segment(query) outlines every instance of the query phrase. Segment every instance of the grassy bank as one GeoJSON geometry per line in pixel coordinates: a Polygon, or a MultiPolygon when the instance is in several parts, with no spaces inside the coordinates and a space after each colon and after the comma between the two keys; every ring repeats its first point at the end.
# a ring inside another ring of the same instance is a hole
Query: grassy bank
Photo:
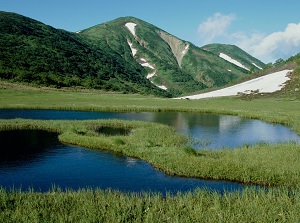
{"type": "Polygon", "coordinates": [[[300,101],[294,97],[280,98],[271,98],[269,97],[250,100],[246,98],[232,97],[195,100],[171,99],[150,97],[138,95],[117,94],[113,93],[109,94],[105,94],[95,91],[83,92],[63,90],[57,90],[41,88],[33,88],[1,81],[0,92],[0,108],[35,109],[79,110],[86,111],[132,111],[136,112],[147,111],[175,111],[198,112],[203,112],[234,115],[238,115],[242,117],[258,119],[273,123],[278,123],[287,125],[300,135],[300,120],[299,115],[300,105],[300,101]]]}
{"type": "MultiPolygon", "coordinates": [[[[9,191],[0,190],[0,218],[5,222],[87,222],[269,222],[296,222],[300,219],[299,212],[300,205],[299,196],[300,174],[299,160],[300,146],[293,143],[275,144],[277,145],[260,144],[250,147],[245,147],[234,150],[210,151],[196,151],[192,148],[184,145],[186,139],[167,126],[150,123],[114,120],[80,121],[52,121],[16,119],[12,120],[0,120],[0,130],[13,129],[41,129],[57,132],[62,142],[79,145],[96,149],[109,149],[146,160],[157,168],[169,174],[228,180],[265,185],[282,186],[282,189],[258,190],[247,190],[240,193],[226,193],[222,195],[202,190],[163,198],[157,194],[124,194],[116,191],[86,190],[62,192],[57,191],[45,193],[9,191]],[[130,129],[132,134],[121,136],[105,136],[99,132],[100,126],[106,126],[130,129]]],[[[199,100],[180,100],[144,97],[139,95],[113,94],[102,94],[98,92],[79,92],[34,88],[22,87],[8,83],[3,83],[0,88],[0,108],[39,109],[53,109],[99,111],[171,111],[204,112],[238,115],[243,117],[260,119],[268,122],[285,124],[300,135],[300,100],[293,98],[260,98],[251,100],[237,97],[199,100]]]]}
{"type": "MultiPolygon", "coordinates": [[[[31,126],[35,128],[49,129],[59,132],[61,141],[86,147],[98,149],[108,149],[124,153],[126,155],[140,158],[147,161],[157,168],[171,175],[176,175],[198,177],[213,179],[224,179],[234,181],[267,185],[283,185],[291,187],[300,185],[300,170],[297,166],[300,148],[299,144],[287,143],[274,145],[262,144],[256,145],[249,148],[245,147],[234,150],[210,151],[196,151],[183,145],[181,136],[176,140],[177,134],[173,131],[149,124],[135,124],[137,122],[115,121],[106,125],[133,126],[144,125],[144,130],[137,131],[127,136],[119,136],[111,137],[95,134],[96,125],[103,125],[104,120],[95,125],[88,121],[75,122],[71,121],[62,121],[2,120],[0,124],[2,129],[6,126],[31,126]],[[159,141],[159,136],[165,136],[159,141]],[[175,144],[168,144],[174,140],[175,144]]],[[[96,91],[81,92],[33,88],[8,83],[4,83],[0,90],[0,108],[41,109],[51,109],[101,111],[171,111],[204,112],[238,115],[243,117],[260,119],[268,122],[285,124],[300,135],[300,101],[292,98],[263,98],[251,100],[236,97],[195,100],[189,100],[154,98],[137,95],[115,94],[102,94],[96,91]]]]}
{"type": "Polygon", "coordinates": [[[233,150],[231,149],[225,149],[217,151],[198,151],[191,147],[186,145],[187,137],[176,133],[173,128],[159,124],[145,122],[114,120],[63,121],[59,120],[40,120],[14,119],[12,120],[0,120],[0,130],[23,129],[36,129],[52,131],[59,133],[58,137],[61,142],[72,144],[94,149],[103,149],[110,150],[121,153],[125,155],[142,159],[150,163],[156,168],[170,175],[205,178],[208,179],[225,180],[262,185],[275,186],[300,187],[300,169],[298,163],[300,163],[300,146],[295,143],[271,145],[265,144],[261,144],[250,147],[247,146],[233,150]],[[117,135],[111,136],[103,134],[99,130],[104,127],[128,129],[129,135],[117,135]]]}
{"type": "Polygon", "coordinates": [[[62,192],[58,190],[50,191],[46,193],[40,193],[32,191],[25,192],[15,191],[6,191],[0,188],[0,218],[2,223],[18,222],[29,223],[42,222],[147,222],[151,223],[160,222],[229,222],[233,223],[250,222],[298,222],[300,218],[300,204],[299,189],[292,192],[282,189],[273,189],[268,191],[248,189],[240,193],[236,192],[228,193],[222,195],[204,190],[198,190],[186,193],[163,197],[158,194],[151,194],[147,193],[139,194],[134,193],[130,194],[126,194],[116,191],[83,189],[79,191],[72,191],[62,192]]]}

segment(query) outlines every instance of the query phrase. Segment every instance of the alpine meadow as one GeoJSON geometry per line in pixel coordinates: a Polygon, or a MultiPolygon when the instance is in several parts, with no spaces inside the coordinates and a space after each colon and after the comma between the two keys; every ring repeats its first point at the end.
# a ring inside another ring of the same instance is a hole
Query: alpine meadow
{"type": "MultiPolygon", "coordinates": [[[[181,39],[147,22],[134,17],[122,17],[75,32],[58,29],[19,14],[0,11],[0,109],[76,111],[123,112],[167,112],[206,113],[230,115],[284,125],[300,136],[300,54],[296,54],[285,60],[278,58],[277,62],[265,64],[236,46],[216,43],[198,47],[190,42],[181,39]],[[254,91],[244,91],[232,96],[228,96],[198,99],[190,99],[189,96],[215,91],[286,70],[288,81],[278,84],[281,89],[272,92],[254,91]]],[[[300,218],[300,146],[298,142],[260,143],[253,145],[246,145],[233,149],[224,148],[219,150],[197,149],[190,144],[188,136],[177,132],[172,127],[158,123],[117,119],[91,120],[51,120],[16,118],[0,119],[0,132],[19,130],[42,130],[56,133],[60,143],[79,146],[88,149],[108,151],[146,161],[154,168],[171,176],[233,182],[237,182],[249,186],[241,191],[220,193],[207,189],[198,189],[187,192],[163,195],[155,192],[127,193],[112,189],[90,188],[70,189],[64,190],[57,186],[46,192],[36,191],[30,188],[24,190],[14,187],[8,189],[1,186],[0,177],[0,222],[269,222],[299,222],[300,218]],[[129,133],[121,136],[102,135],[97,131],[102,128],[117,128],[129,133]]],[[[0,155],[6,153],[2,147],[0,155]]]]}

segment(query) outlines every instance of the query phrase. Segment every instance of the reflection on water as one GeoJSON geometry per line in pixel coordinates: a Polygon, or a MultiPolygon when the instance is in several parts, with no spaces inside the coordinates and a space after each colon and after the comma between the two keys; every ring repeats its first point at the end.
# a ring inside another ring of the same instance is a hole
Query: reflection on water
{"type": "Polygon", "coordinates": [[[271,124],[257,120],[245,119],[237,116],[193,113],[185,113],[175,112],[173,113],[154,113],[152,117],[152,122],[158,122],[172,126],[179,132],[191,136],[195,141],[194,146],[200,149],[212,149],[235,148],[247,144],[252,145],[260,142],[271,143],[291,141],[300,142],[300,136],[293,132],[287,127],[280,125],[271,124]]]}
{"type": "MultiPolygon", "coordinates": [[[[31,187],[37,190],[46,191],[50,189],[52,185],[56,185],[64,189],[69,188],[89,187],[94,188],[98,187],[103,189],[110,188],[126,191],[156,191],[161,193],[193,190],[197,187],[223,191],[241,190],[243,186],[235,183],[218,181],[208,181],[168,176],[159,171],[154,170],[148,163],[139,160],[118,155],[114,153],[97,151],[60,144],[57,139],[56,134],[43,131],[23,130],[11,131],[0,132],[1,147],[0,152],[0,184],[5,187],[21,187],[26,190],[31,187]]],[[[0,119],[6,119],[21,118],[62,120],[113,119],[136,120],[161,123],[171,126],[181,133],[186,134],[197,140],[204,142],[196,145],[200,148],[216,149],[224,147],[234,148],[246,144],[253,144],[259,142],[295,141],[300,142],[300,137],[288,128],[280,125],[274,125],[255,120],[244,119],[236,116],[177,112],[156,112],[126,113],[100,112],[63,111],[47,110],[23,110],[5,109],[0,111],[0,119]]],[[[101,129],[104,131],[112,131],[111,134],[127,134],[121,130],[101,129]]]]}
{"type": "Polygon", "coordinates": [[[54,185],[58,186],[62,189],[73,188],[71,189],[86,188],[100,188],[105,189],[110,188],[122,191],[140,192],[145,191],[159,192],[163,194],[167,192],[173,193],[189,191],[198,188],[206,188],[222,192],[225,191],[242,190],[243,186],[239,184],[220,181],[208,181],[197,179],[174,177],[168,176],[161,172],[154,169],[146,162],[136,159],[109,152],[86,149],[74,146],[64,145],[59,143],[55,134],[43,131],[29,130],[20,130],[16,131],[10,131],[0,132],[1,147],[0,172],[0,183],[2,187],[9,188],[15,187],[27,190],[29,187],[39,191],[48,191],[54,185]]]}
{"type": "Polygon", "coordinates": [[[126,113],[118,112],[93,112],[71,111],[43,110],[28,110],[0,109],[0,118],[4,119],[19,118],[42,119],[49,119],[60,120],[64,119],[68,120],[101,119],[113,119],[138,120],[166,124],[173,127],[179,132],[190,136],[196,141],[201,142],[194,145],[200,149],[204,148],[213,149],[219,149],[224,147],[235,148],[247,144],[254,144],[260,142],[272,143],[284,141],[293,141],[300,142],[300,137],[285,126],[269,124],[258,120],[253,120],[241,118],[237,116],[221,115],[187,112],[141,112],[137,113],[133,112],[126,113]]]}
{"type": "Polygon", "coordinates": [[[38,160],[42,159],[43,155],[59,145],[57,138],[57,134],[44,131],[24,130],[10,130],[6,131],[0,132],[0,140],[1,144],[0,155],[0,163],[9,166],[14,167],[15,165],[19,167],[38,160]]]}
{"type": "Polygon", "coordinates": [[[116,136],[120,135],[125,136],[123,135],[128,135],[131,131],[130,129],[122,128],[112,127],[102,126],[98,128],[94,131],[100,134],[106,135],[109,136],[116,136]]]}

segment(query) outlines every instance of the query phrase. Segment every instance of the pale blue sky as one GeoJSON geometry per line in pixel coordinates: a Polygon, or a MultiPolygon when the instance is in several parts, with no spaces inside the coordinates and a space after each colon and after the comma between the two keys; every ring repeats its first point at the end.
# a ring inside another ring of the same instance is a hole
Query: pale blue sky
{"type": "Polygon", "coordinates": [[[277,59],[281,58],[285,59],[300,52],[300,0],[259,0],[244,1],[232,0],[153,0],[149,1],[135,0],[55,0],[48,1],[36,0],[1,0],[0,5],[0,11],[14,12],[35,19],[53,27],[63,29],[74,32],[83,29],[121,17],[126,16],[133,16],[150,23],[176,36],[181,39],[188,41],[198,46],[202,46],[209,43],[235,44],[247,52],[266,63],[273,62],[277,59]]]}

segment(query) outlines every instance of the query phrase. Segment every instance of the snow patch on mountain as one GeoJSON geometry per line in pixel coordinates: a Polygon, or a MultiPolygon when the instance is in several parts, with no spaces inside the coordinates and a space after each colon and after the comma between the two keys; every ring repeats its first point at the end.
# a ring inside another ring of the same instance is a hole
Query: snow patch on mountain
{"type": "Polygon", "coordinates": [[[126,23],[125,25],[134,36],[136,36],[135,29],[135,27],[137,24],[130,22],[126,23]]]}
{"type": "MultiPolygon", "coordinates": [[[[139,63],[144,67],[147,67],[153,70],[153,72],[149,73],[146,77],[151,83],[164,90],[167,90],[167,87],[163,85],[158,85],[154,83],[154,82],[150,80],[152,77],[156,75],[156,71],[154,65],[153,67],[150,63],[149,64],[145,58],[141,58],[139,63]]],[[[135,28],[137,25],[137,24],[130,22],[129,22],[124,25],[127,27],[134,37],[136,37],[135,28]]],[[[137,52],[137,49],[134,48],[132,43],[128,40],[127,41],[127,42],[131,50],[133,56],[135,56],[137,52]]],[[[188,48],[189,45],[187,45],[182,53],[184,54],[187,52],[188,48]]]]}
{"type": "Polygon", "coordinates": [[[262,70],[264,68],[262,68],[254,63],[252,63],[253,65],[257,67],[257,68],[262,70]]]}
{"type": "Polygon", "coordinates": [[[262,76],[245,82],[215,91],[205,93],[189,96],[178,98],[175,99],[194,99],[211,98],[216,97],[233,96],[241,94],[265,93],[270,93],[278,91],[282,89],[287,81],[291,79],[289,74],[293,71],[291,70],[284,70],[282,71],[281,71],[262,76]]]}
{"type": "Polygon", "coordinates": [[[128,45],[129,45],[133,56],[135,56],[137,52],[138,51],[134,48],[132,43],[128,40],[127,41],[128,45]]]}
{"type": "Polygon", "coordinates": [[[220,53],[219,56],[220,57],[228,61],[229,62],[230,62],[240,67],[249,71],[249,69],[245,66],[236,60],[227,55],[223,53],[220,53]]]}
{"type": "Polygon", "coordinates": [[[143,61],[139,63],[141,64],[141,65],[145,67],[148,67],[154,70],[155,68],[150,64],[149,64],[145,58],[140,58],[140,61],[143,61]]]}
{"type": "Polygon", "coordinates": [[[153,72],[149,73],[148,74],[146,77],[151,83],[164,90],[167,90],[167,87],[163,85],[158,85],[154,83],[154,82],[150,80],[151,78],[156,75],[156,71],[154,67],[150,64],[149,64],[145,58],[141,58],[140,60],[144,63],[140,63],[142,66],[147,67],[153,70],[153,72]]]}
{"type": "Polygon", "coordinates": [[[156,71],[152,72],[154,73],[149,73],[146,78],[149,79],[153,77],[156,73],[156,71]]]}
{"type": "Polygon", "coordinates": [[[145,67],[150,67],[148,68],[154,69],[154,67],[148,63],[142,63],[141,65],[145,67]]]}
{"type": "MultiPolygon", "coordinates": [[[[151,83],[164,90],[168,90],[166,89],[168,88],[162,85],[158,85],[154,83],[154,82],[150,80],[152,77],[156,75],[156,71],[154,65],[153,67],[150,63],[149,64],[145,58],[140,58],[140,62],[139,62],[143,67],[147,67],[153,70],[153,72],[149,73],[146,77],[151,83]]],[[[127,42],[132,52],[132,55],[135,56],[137,52],[137,49],[134,48],[132,43],[128,40],[127,41],[127,42]]]]}
{"type": "Polygon", "coordinates": [[[167,90],[167,87],[163,85],[158,85],[154,83],[154,82],[150,80],[151,78],[156,75],[156,71],[154,67],[150,64],[147,62],[145,58],[141,58],[140,60],[144,63],[140,63],[142,66],[147,67],[153,70],[153,72],[149,73],[148,74],[146,77],[151,83],[164,90],[167,90]]]}
{"type": "Polygon", "coordinates": [[[167,87],[163,85],[155,85],[158,87],[164,90],[167,90],[167,87]]]}

